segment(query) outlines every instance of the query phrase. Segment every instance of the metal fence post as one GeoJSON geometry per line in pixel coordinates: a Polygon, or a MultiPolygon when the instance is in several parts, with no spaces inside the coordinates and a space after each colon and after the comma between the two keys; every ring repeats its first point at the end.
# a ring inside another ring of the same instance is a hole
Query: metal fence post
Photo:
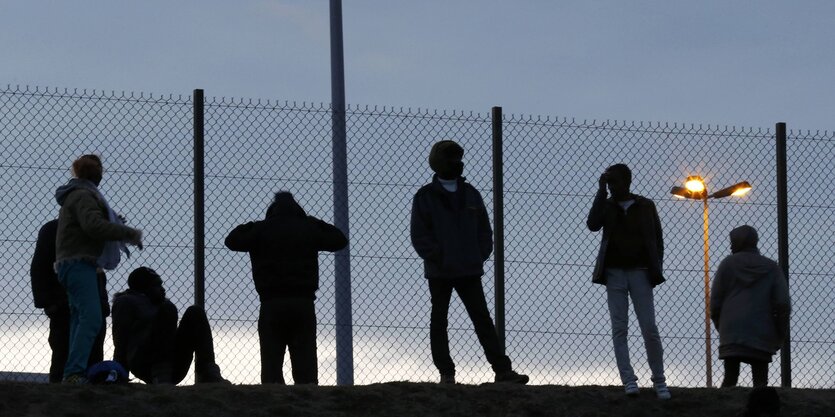
{"type": "Polygon", "coordinates": [[[504,246],[503,186],[503,138],[502,107],[492,107],[492,153],[493,187],[494,223],[494,247],[495,301],[496,329],[503,355],[506,349],[505,318],[505,279],[504,246]]]}
{"type": "Polygon", "coordinates": [[[196,305],[204,307],[205,303],[205,248],[204,173],[204,90],[196,88],[193,92],[193,123],[194,193],[194,295],[196,305]]]}
{"type": "MultiPolygon", "coordinates": [[[[350,238],[349,224],[346,129],[346,121],[342,27],[342,9],[341,0],[330,0],[330,7],[332,122],[333,175],[334,193],[334,224],[350,238]]],[[[351,273],[350,268],[350,242],[349,246],[335,254],[335,302],[337,385],[353,385],[352,317],[351,273]]]]}
{"type": "MultiPolygon", "coordinates": [[[[777,187],[778,233],[778,262],[789,285],[789,255],[788,222],[787,181],[787,150],[786,123],[782,122],[776,124],[776,151],[777,187]]],[[[786,332],[786,339],[781,349],[781,386],[787,388],[791,387],[791,331],[790,320],[786,332]]]]}

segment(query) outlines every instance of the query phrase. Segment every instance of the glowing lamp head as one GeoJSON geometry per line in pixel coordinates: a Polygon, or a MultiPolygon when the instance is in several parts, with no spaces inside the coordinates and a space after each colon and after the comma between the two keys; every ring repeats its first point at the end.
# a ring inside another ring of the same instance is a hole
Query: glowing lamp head
{"type": "Polygon", "coordinates": [[[735,188],[731,195],[736,196],[740,196],[744,195],[749,192],[752,188],[752,187],[749,183],[745,182],[743,182],[735,188]]]}
{"type": "Polygon", "coordinates": [[[700,193],[704,192],[706,188],[705,184],[703,180],[700,176],[689,176],[685,183],[685,188],[692,193],[700,193]]]}

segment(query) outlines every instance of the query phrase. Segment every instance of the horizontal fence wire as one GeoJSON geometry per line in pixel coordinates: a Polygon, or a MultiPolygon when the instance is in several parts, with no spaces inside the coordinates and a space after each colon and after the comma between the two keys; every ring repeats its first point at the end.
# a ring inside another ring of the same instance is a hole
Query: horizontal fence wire
{"type": "MultiPolygon", "coordinates": [[[[590,283],[600,236],[587,230],[585,222],[602,170],[617,162],[633,168],[633,192],[655,200],[664,231],[666,283],[655,289],[656,317],[663,340],[668,383],[678,386],[705,386],[701,203],[673,199],[668,191],[689,175],[703,175],[711,191],[745,180],[754,186],[746,197],[710,201],[710,274],[730,251],[728,232],[747,223],[759,229],[761,253],[777,259],[777,219],[775,134],[772,129],[709,125],[574,119],[505,114],[503,123],[506,345],[515,369],[530,375],[533,384],[619,384],[604,288],[590,283]]],[[[28,275],[37,233],[42,224],[57,217],[54,190],[70,178],[69,163],[80,154],[96,153],[102,156],[106,174],[100,188],[129,224],[143,230],[147,246],[107,275],[110,294],[125,289],[129,272],[143,264],[161,273],[169,296],[182,312],[194,301],[193,117],[191,97],[35,87],[0,86],[0,173],[4,178],[0,208],[0,328],[0,369],[12,372],[47,372],[50,355],[47,343],[48,319],[34,307],[28,275]]],[[[421,261],[411,246],[408,229],[414,191],[433,179],[427,158],[433,142],[454,139],[464,147],[465,178],[482,193],[492,220],[493,182],[490,114],[372,106],[349,106],[346,111],[353,312],[354,381],[359,384],[401,380],[437,381],[429,346],[430,299],[421,261]]],[[[275,191],[290,190],[309,214],[333,222],[333,180],[330,106],[326,104],[205,97],[205,305],[213,330],[217,359],[227,378],[237,383],[259,383],[260,365],[257,325],[259,302],[252,282],[249,256],[227,250],[222,242],[233,226],[263,217],[275,191]]],[[[835,132],[792,130],[788,132],[789,224],[793,386],[833,389],[835,346],[835,283],[834,279],[835,185],[828,178],[835,149],[835,132]]],[[[320,383],[336,383],[336,329],[333,254],[320,255],[320,287],[316,301],[320,383]]],[[[463,305],[454,296],[449,315],[450,344],[459,382],[480,383],[493,378],[463,305]]],[[[630,311],[630,349],[639,379],[649,381],[649,371],[637,321],[630,311]]],[[[493,314],[495,266],[492,257],[485,264],[484,290],[493,314]]],[[[717,334],[713,329],[713,374],[721,376],[717,334]]],[[[770,364],[770,384],[780,381],[780,355],[770,364]]],[[[113,355],[109,328],[104,356],[113,355]]],[[[742,373],[741,384],[751,384],[750,374],[742,373]]],[[[292,382],[288,360],[285,377],[292,382]]]]}

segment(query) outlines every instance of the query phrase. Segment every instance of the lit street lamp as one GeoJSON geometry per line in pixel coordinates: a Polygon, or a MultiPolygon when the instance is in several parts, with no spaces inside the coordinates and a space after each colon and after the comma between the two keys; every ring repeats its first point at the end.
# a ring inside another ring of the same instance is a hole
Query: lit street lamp
{"type": "Polygon", "coordinates": [[[671,192],[676,198],[699,200],[703,200],[703,230],[704,264],[704,285],[705,307],[705,328],[706,346],[705,350],[706,364],[706,381],[707,387],[712,387],[712,364],[710,321],[710,308],[709,249],[709,242],[708,199],[716,199],[731,196],[742,196],[751,190],[752,186],[746,181],[741,182],[708,195],[707,186],[701,176],[690,176],[686,179],[684,187],[676,186],[672,187],[671,192]]]}

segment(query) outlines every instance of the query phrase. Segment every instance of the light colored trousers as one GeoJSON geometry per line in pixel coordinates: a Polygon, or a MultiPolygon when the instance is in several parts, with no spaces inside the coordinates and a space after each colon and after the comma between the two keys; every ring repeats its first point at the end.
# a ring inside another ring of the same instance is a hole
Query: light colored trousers
{"type": "Polygon", "coordinates": [[[663,351],[661,339],[656,325],[654,308],[653,291],[646,269],[628,269],[606,268],[606,282],[608,304],[612,327],[612,336],[616,360],[620,375],[623,384],[637,380],[630,361],[628,343],[628,312],[629,298],[631,297],[633,305],[643,337],[649,364],[652,374],[651,379],[653,383],[660,383],[665,382],[663,363],[663,351]]]}

